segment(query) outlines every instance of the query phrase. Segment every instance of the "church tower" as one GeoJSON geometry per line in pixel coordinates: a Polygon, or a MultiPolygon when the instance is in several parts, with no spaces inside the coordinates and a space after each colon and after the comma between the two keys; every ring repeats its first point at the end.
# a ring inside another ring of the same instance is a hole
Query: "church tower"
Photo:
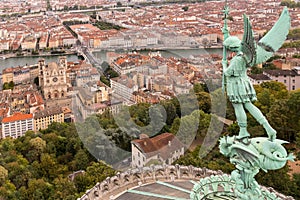
{"type": "Polygon", "coordinates": [[[66,97],[68,88],[67,79],[66,75],[67,63],[66,57],[61,57],[58,59],[58,63],[52,62],[47,65],[46,66],[43,62],[39,62],[40,75],[39,80],[40,80],[40,84],[44,97],[46,100],[51,99],[60,99],[66,97]]]}
{"type": "Polygon", "coordinates": [[[39,86],[42,86],[43,80],[43,72],[45,65],[45,61],[46,60],[42,59],[38,61],[39,75],[39,86]]]}

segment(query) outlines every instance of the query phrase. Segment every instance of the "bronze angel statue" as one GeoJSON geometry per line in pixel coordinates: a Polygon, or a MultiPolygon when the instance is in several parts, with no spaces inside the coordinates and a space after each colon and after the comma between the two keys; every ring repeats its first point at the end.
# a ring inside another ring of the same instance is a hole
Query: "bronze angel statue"
{"type": "Polygon", "coordinates": [[[223,67],[223,79],[227,95],[234,108],[238,124],[240,128],[239,134],[236,138],[242,140],[246,139],[247,141],[250,135],[247,130],[247,118],[245,110],[248,110],[253,117],[263,126],[267,133],[270,140],[273,141],[276,139],[276,131],[271,127],[266,118],[256,106],[252,102],[257,101],[256,93],[247,75],[247,69],[254,66],[254,65],[262,63],[266,61],[281,47],[287,36],[290,26],[290,16],[287,8],[284,8],[279,19],[267,34],[257,42],[254,39],[252,28],[248,17],[244,14],[244,32],[242,41],[234,36],[230,36],[227,27],[226,18],[229,10],[225,8],[224,12],[225,14],[225,25],[222,31],[224,35],[224,39],[223,46],[224,44],[223,67]],[[228,67],[227,64],[226,51],[228,50],[236,53],[234,57],[232,58],[228,67]]]}

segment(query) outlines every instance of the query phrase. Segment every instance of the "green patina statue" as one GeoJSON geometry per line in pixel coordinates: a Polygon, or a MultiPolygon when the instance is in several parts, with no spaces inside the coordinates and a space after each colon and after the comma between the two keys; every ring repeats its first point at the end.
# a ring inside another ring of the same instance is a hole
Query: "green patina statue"
{"type": "Polygon", "coordinates": [[[290,25],[290,17],[287,8],[284,8],[280,17],[271,30],[257,43],[255,42],[251,25],[247,16],[244,14],[244,33],[242,41],[234,36],[230,36],[227,26],[227,18],[229,13],[229,9],[227,3],[223,11],[225,16],[223,32],[224,36],[223,61],[222,59],[223,69],[223,90],[225,90],[228,97],[234,108],[236,117],[240,130],[238,136],[226,136],[220,139],[220,143],[219,147],[222,154],[229,157],[231,163],[235,165],[236,169],[232,172],[230,177],[227,175],[220,175],[206,178],[201,180],[194,188],[191,194],[191,199],[195,200],[206,199],[213,199],[217,197],[227,199],[255,200],[260,199],[275,200],[280,199],[276,194],[261,188],[256,181],[254,177],[261,169],[265,171],[279,169],[285,166],[288,160],[294,160],[293,154],[288,154],[286,150],[281,144],[288,143],[282,140],[276,139],[276,130],[271,127],[265,117],[261,112],[252,102],[257,101],[256,93],[247,75],[247,69],[257,64],[264,62],[272,56],[281,46],[285,40],[289,31],[290,25]],[[267,133],[268,137],[251,138],[247,130],[247,124],[246,109],[263,126],[267,133]],[[231,59],[228,67],[227,54],[228,50],[237,54],[231,59]]]}
{"type": "MultiPolygon", "coordinates": [[[[282,140],[275,139],[272,141],[268,138],[263,137],[253,138],[250,139],[248,144],[244,144],[243,142],[239,142],[235,137],[223,137],[220,141],[220,149],[221,153],[230,158],[230,162],[236,166],[236,170],[232,171],[231,175],[231,179],[235,184],[233,189],[235,196],[243,200],[247,200],[266,199],[266,192],[267,191],[262,191],[254,177],[259,171],[261,169],[266,172],[269,170],[276,170],[281,168],[285,166],[287,161],[289,160],[293,161],[294,157],[293,154],[288,154],[286,150],[281,144],[288,143],[282,140]]],[[[268,199],[278,199],[276,198],[267,198],[268,199]]]]}
{"type": "MultiPolygon", "coordinates": [[[[276,132],[269,124],[267,120],[256,106],[251,103],[256,100],[256,93],[247,75],[247,69],[257,64],[264,62],[272,56],[281,46],[285,40],[290,28],[290,17],[287,9],[285,7],[279,19],[271,30],[256,44],[254,39],[251,25],[247,16],[244,14],[244,33],[242,42],[236,36],[229,36],[226,22],[223,29],[224,37],[224,45],[223,70],[223,82],[226,88],[227,95],[234,108],[237,120],[240,130],[237,139],[241,139],[249,137],[250,135],[247,130],[247,118],[245,110],[248,110],[253,117],[264,127],[271,141],[273,141],[276,137],[276,132]],[[227,66],[226,50],[228,50],[237,53],[232,59],[228,67],[227,66]]],[[[228,12],[228,8],[223,11],[228,12]]],[[[228,13],[225,13],[226,17],[228,13]]]]}
{"type": "Polygon", "coordinates": [[[240,129],[237,137],[225,137],[220,140],[220,152],[229,157],[231,162],[238,168],[231,173],[231,178],[235,183],[235,188],[234,192],[236,196],[242,199],[263,199],[262,193],[259,186],[253,177],[259,172],[259,168],[265,170],[263,171],[280,169],[286,164],[287,160],[293,160],[293,154],[288,155],[285,149],[282,145],[285,141],[276,140],[276,131],[270,125],[265,117],[257,107],[252,102],[257,101],[256,93],[247,75],[247,69],[257,64],[264,62],[268,59],[281,47],[287,36],[290,26],[290,17],[287,8],[284,8],[280,17],[271,30],[257,43],[255,42],[251,25],[248,17],[244,13],[244,33],[242,41],[234,36],[230,36],[227,27],[226,19],[228,15],[229,10],[226,5],[224,10],[225,18],[225,25],[223,29],[224,36],[223,74],[223,83],[228,97],[234,108],[237,121],[240,129]],[[263,126],[267,133],[268,138],[255,138],[249,139],[250,135],[247,130],[247,118],[245,110],[248,110],[253,117],[263,126]],[[226,50],[237,53],[230,62],[227,68],[227,59],[226,50]]]}

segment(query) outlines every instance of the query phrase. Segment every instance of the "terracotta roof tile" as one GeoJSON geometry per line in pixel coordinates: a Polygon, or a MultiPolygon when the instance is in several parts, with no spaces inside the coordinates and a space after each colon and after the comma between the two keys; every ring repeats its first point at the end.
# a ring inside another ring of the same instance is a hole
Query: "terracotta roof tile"
{"type": "Polygon", "coordinates": [[[12,116],[3,118],[2,123],[7,123],[17,121],[29,119],[33,119],[33,114],[24,114],[17,112],[19,113],[16,113],[13,115],[12,116]]]}
{"type": "Polygon", "coordinates": [[[46,109],[35,113],[34,116],[35,119],[39,119],[44,117],[48,117],[54,115],[62,114],[63,112],[61,107],[58,107],[54,109],[46,109]]]}
{"type": "Polygon", "coordinates": [[[249,76],[249,77],[255,80],[271,80],[267,75],[263,74],[252,74],[250,75],[249,76]]]}
{"type": "Polygon", "coordinates": [[[165,159],[170,155],[169,153],[182,148],[184,145],[171,133],[164,133],[162,134],[152,138],[148,138],[133,140],[132,143],[136,145],[142,152],[146,154],[146,157],[150,157],[154,154],[160,153],[158,154],[165,159]]]}
{"type": "Polygon", "coordinates": [[[285,76],[283,75],[288,76],[293,76],[291,75],[297,76],[297,73],[295,71],[291,70],[266,70],[264,71],[266,74],[270,74],[272,76],[285,76]]]}

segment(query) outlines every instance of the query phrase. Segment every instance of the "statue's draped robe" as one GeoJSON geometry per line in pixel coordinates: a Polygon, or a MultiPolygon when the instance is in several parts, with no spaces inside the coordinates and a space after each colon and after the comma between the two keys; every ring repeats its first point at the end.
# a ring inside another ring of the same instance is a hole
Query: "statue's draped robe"
{"type": "Polygon", "coordinates": [[[226,78],[226,87],[227,95],[229,99],[232,103],[241,103],[252,102],[257,100],[256,93],[247,75],[247,68],[245,59],[243,57],[242,53],[238,53],[230,62],[230,66],[226,69],[224,73],[226,78]]]}

